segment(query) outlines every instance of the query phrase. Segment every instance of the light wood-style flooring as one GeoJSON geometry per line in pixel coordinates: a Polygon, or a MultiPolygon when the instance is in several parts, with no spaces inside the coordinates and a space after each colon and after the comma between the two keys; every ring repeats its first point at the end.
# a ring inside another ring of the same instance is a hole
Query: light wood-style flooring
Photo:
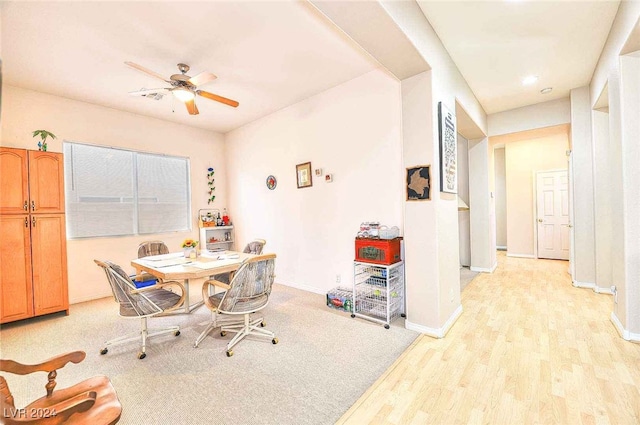
{"type": "Polygon", "coordinates": [[[339,420],[339,424],[635,424],[640,424],[640,345],[625,341],[620,337],[610,320],[612,296],[573,287],[567,271],[568,262],[512,258],[498,253],[499,266],[494,274],[479,274],[462,293],[463,313],[443,340],[421,335],[394,364],[339,420]]]}

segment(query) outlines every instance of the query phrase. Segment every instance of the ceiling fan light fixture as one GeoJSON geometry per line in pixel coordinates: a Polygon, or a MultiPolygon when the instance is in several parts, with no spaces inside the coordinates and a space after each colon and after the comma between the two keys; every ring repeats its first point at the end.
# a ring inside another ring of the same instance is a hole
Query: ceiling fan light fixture
{"type": "Polygon", "coordinates": [[[193,92],[185,88],[177,88],[172,90],[173,95],[181,101],[186,102],[194,99],[195,95],[193,92]]]}

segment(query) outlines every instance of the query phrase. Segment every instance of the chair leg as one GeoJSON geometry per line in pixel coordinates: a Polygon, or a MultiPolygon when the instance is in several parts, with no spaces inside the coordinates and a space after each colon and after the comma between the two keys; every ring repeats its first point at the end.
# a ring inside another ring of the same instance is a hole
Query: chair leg
{"type": "Polygon", "coordinates": [[[199,335],[194,344],[194,348],[197,348],[200,342],[214,329],[219,326],[217,323],[217,314],[216,312],[212,312],[212,316],[211,320],[208,324],[204,331],[199,335]]]}
{"type": "Polygon", "coordinates": [[[147,334],[148,331],[147,326],[147,318],[143,317],[141,321],[141,332],[140,330],[142,342],[141,345],[141,354],[145,354],[146,350],[146,346],[147,334]]]}
{"type": "Polygon", "coordinates": [[[228,344],[227,347],[228,356],[233,347],[248,335],[253,335],[263,337],[271,338],[273,343],[278,343],[274,333],[268,330],[261,328],[260,326],[264,318],[259,318],[254,320],[250,320],[250,314],[245,314],[244,319],[242,324],[223,325],[221,330],[225,332],[235,332],[236,334],[228,344]]]}
{"type": "Polygon", "coordinates": [[[147,317],[142,317],[141,320],[140,331],[136,333],[123,336],[105,342],[105,347],[99,352],[104,355],[108,352],[108,347],[111,346],[121,345],[138,339],[141,343],[141,348],[137,358],[142,359],[146,357],[146,350],[147,340],[153,337],[170,333],[172,333],[176,336],[180,335],[179,326],[173,326],[165,328],[148,328],[147,323],[147,317]]]}
{"type": "Polygon", "coordinates": [[[200,342],[202,342],[211,331],[219,327],[225,326],[236,325],[242,323],[242,319],[239,319],[235,317],[230,317],[226,316],[218,317],[220,316],[217,312],[212,312],[212,316],[211,320],[201,334],[199,335],[194,344],[194,348],[198,347],[200,342]]]}

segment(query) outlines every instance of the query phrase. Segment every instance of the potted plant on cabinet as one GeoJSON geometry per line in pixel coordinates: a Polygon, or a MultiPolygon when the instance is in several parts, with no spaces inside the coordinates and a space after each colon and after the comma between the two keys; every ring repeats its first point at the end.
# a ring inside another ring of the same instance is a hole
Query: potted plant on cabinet
{"type": "Polygon", "coordinates": [[[38,146],[39,150],[43,151],[47,151],[47,138],[51,137],[52,139],[56,139],[56,136],[52,133],[46,130],[36,130],[32,133],[34,138],[39,136],[42,140],[38,142],[38,146]]]}

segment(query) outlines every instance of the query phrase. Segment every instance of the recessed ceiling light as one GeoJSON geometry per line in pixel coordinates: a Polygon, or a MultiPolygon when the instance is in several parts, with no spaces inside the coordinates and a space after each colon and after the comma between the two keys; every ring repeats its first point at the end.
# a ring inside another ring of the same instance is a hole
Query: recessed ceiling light
{"type": "Polygon", "coordinates": [[[536,81],[537,83],[538,77],[533,75],[531,76],[529,76],[523,79],[522,84],[525,85],[530,85],[535,83],[536,81]]]}
{"type": "Polygon", "coordinates": [[[547,87],[540,90],[541,95],[542,94],[547,94],[551,92],[552,91],[552,87],[547,87]]]}

